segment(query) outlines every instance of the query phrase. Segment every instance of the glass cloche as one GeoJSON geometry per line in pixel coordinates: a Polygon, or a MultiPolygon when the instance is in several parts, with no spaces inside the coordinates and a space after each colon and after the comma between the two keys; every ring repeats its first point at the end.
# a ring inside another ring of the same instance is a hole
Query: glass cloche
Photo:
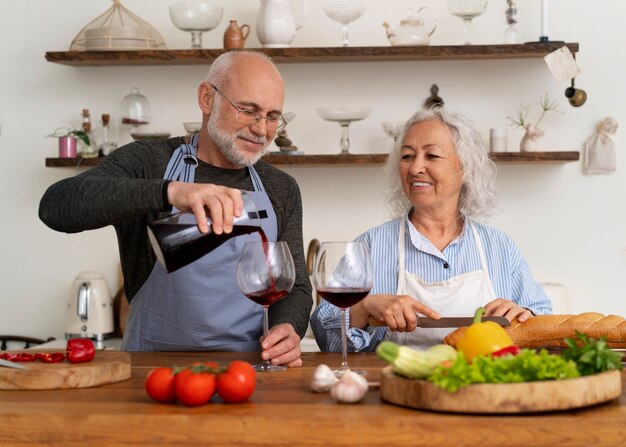
{"type": "Polygon", "coordinates": [[[135,127],[137,126],[149,124],[151,119],[149,102],[145,96],[140,93],[138,88],[134,87],[129,94],[124,97],[122,101],[121,122],[122,124],[131,125],[135,127]]]}

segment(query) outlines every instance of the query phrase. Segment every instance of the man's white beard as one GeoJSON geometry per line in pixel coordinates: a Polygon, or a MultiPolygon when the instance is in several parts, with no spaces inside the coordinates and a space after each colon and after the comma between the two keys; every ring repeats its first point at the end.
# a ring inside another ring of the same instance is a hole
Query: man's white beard
{"type": "Polygon", "coordinates": [[[216,108],[220,105],[216,103],[208,121],[207,130],[208,134],[213,140],[221,152],[230,162],[239,166],[252,166],[268,151],[267,142],[267,137],[254,136],[247,129],[243,129],[234,134],[230,134],[220,129],[217,122],[218,114],[216,108]],[[236,146],[236,142],[238,135],[247,139],[264,145],[264,148],[258,154],[249,156],[245,153],[239,150],[236,146]]]}

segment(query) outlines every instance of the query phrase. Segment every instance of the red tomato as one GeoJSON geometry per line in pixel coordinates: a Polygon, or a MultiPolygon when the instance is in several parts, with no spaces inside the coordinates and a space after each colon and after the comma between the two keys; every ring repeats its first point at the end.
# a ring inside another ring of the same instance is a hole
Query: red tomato
{"type": "Polygon", "coordinates": [[[185,369],[176,375],[175,388],[176,395],[181,402],[188,406],[199,406],[208,403],[215,391],[216,385],[216,378],[214,374],[206,372],[195,372],[189,369],[185,369]]]}
{"type": "Polygon", "coordinates": [[[176,401],[175,386],[174,388],[175,376],[172,368],[164,367],[159,367],[152,370],[148,375],[145,382],[145,389],[148,395],[153,399],[159,402],[170,403],[176,401]]]}
{"type": "Polygon", "coordinates": [[[219,375],[217,381],[217,392],[226,403],[238,403],[243,402],[249,398],[253,393],[256,385],[256,374],[253,367],[249,363],[242,361],[233,361],[228,366],[225,372],[219,375]]]}

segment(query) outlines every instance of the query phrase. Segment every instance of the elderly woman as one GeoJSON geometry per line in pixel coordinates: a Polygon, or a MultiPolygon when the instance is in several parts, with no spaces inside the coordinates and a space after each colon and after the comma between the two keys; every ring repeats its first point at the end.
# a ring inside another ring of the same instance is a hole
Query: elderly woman
{"type": "MultiPolygon", "coordinates": [[[[369,230],[357,238],[369,247],[373,263],[374,285],[369,296],[350,308],[348,326],[348,345],[350,351],[372,351],[384,338],[421,349],[438,343],[453,329],[430,329],[416,328],[417,314],[433,318],[444,316],[471,316],[480,305],[486,307],[486,314],[524,321],[536,314],[551,314],[551,303],[540,285],[534,281],[526,261],[512,240],[500,230],[478,223],[478,219],[487,217],[496,207],[495,167],[481,143],[480,134],[466,118],[443,107],[415,113],[405,125],[400,145],[396,146],[388,159],[386,169],[389,178],[390,206],[399,217],[369,230]],[[370,327],[367,320],[370,315],[385,323],[387,327],[370,327]]],[[[341,349],[339,308],[323,300],[310,319],[318,345],[324,351],[337,351],[341,349]]]]}

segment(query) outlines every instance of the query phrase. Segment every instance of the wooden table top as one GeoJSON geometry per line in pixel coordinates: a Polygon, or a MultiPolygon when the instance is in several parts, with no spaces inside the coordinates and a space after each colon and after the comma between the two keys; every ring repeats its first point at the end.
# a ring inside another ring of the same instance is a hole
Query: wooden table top
{"type": "MultiPolygon", "coordinates": [[[[599,446],[626,444],[626,391],[616,400],[590,408],[533,415],[465,415],[419,411],[381,402],[379,389],[371,389],[362,403],[352,405],[335,403],[328,394],[317,394],[310,391],[310,381],[315,367],[323,362],[334,368],[340,364],[340,353],[303,353],[304,367],[281,372],[257,374],[257,389],[248,403],[231,405],[218,402],[192,408],[177,404],[160,404],[151,400],[144,391],[143,384],[148,372],[156,366],[188,365],[199,360],[226,361],[240,359],[256,363],[259,353],[132,353],[132,378],[126,381],[92,388],[42,391],[0,391],[0,446],[55,445],[66,447],[80,446],[141,445],[187,446],[212,445],[232,446],[251,445],[313,446],[400,445],[479,445],[483,446],[544,445],[557,446],[574,445],[599,446]]],[[[385,363],[370,353],[351,354],[348,361],[353,368],[366,370],[368,381],[377,382],[385,363]]],[[[626,384],[626,370],[621,375],[626,384]]]]}

